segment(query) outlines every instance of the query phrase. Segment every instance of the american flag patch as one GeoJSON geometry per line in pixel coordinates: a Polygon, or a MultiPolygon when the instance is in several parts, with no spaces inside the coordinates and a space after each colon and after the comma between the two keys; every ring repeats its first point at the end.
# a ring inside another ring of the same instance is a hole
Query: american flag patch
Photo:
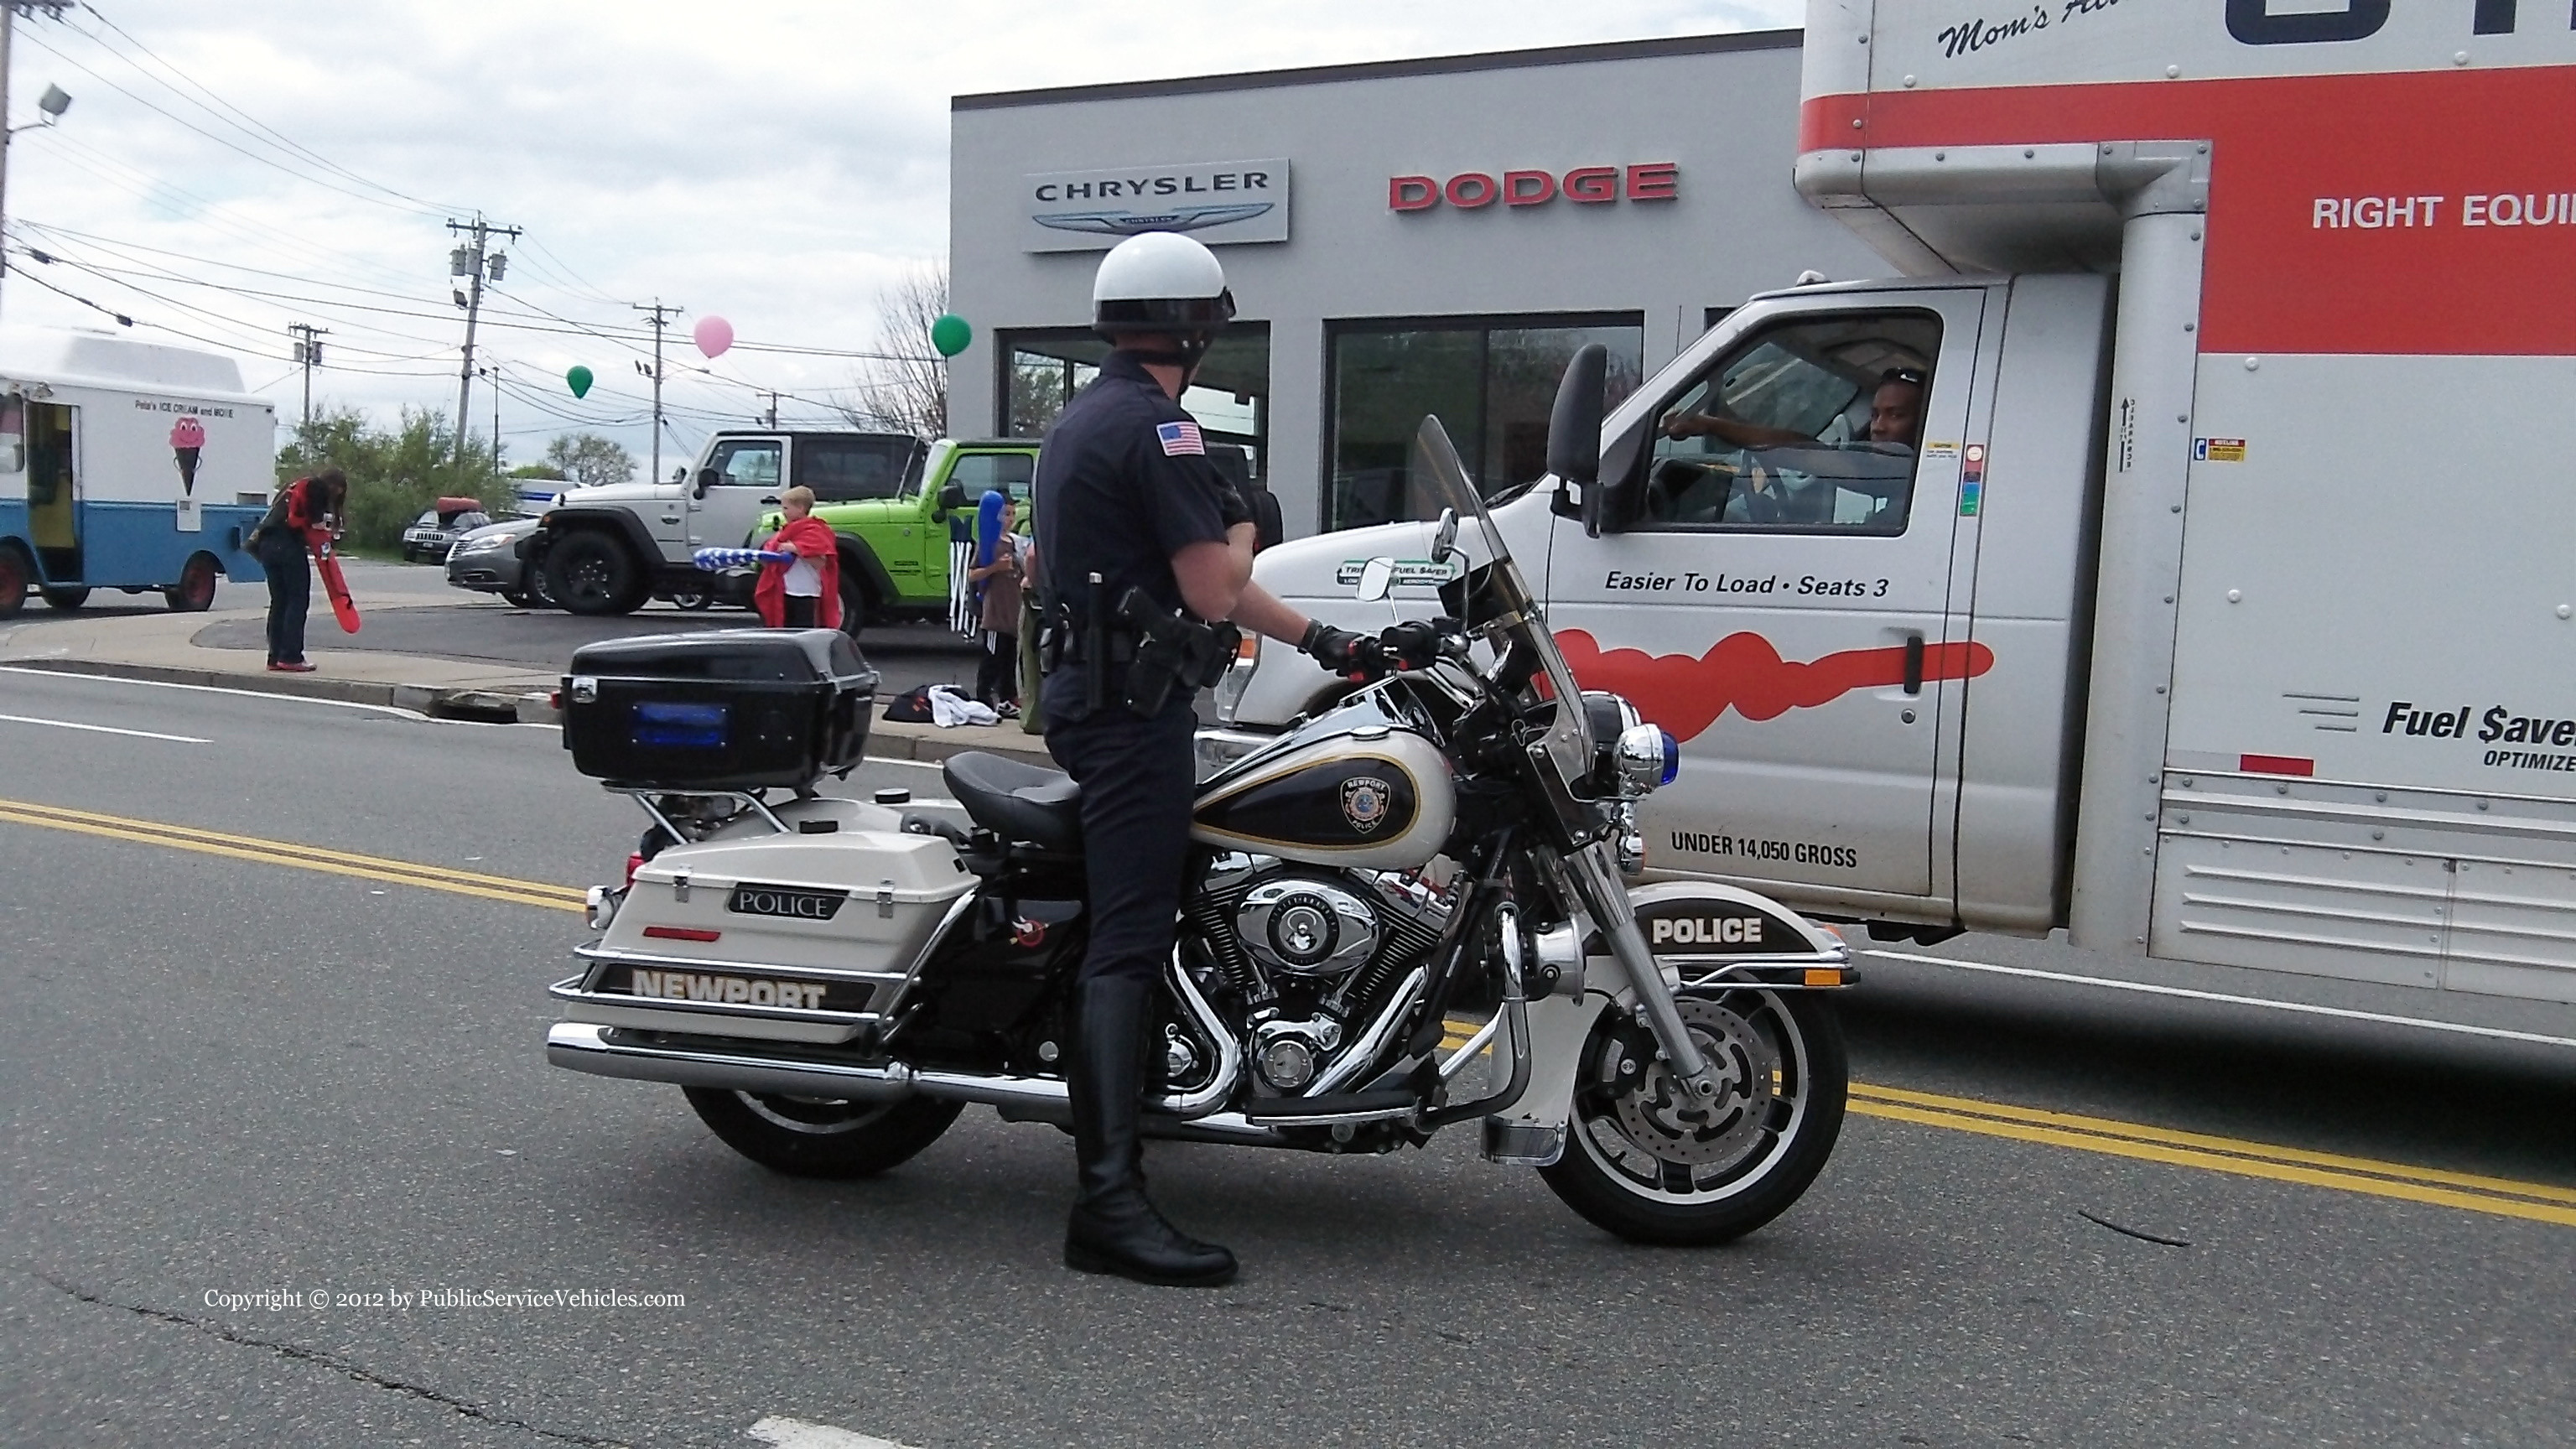
{"type": "Polygon", "coordinates": [[[1204,441],[1198,424],[1192,421],[1176,421],[1159,424],[1156,430],[1162,451],[1166,456],[1205,455],[1204,441]]]}

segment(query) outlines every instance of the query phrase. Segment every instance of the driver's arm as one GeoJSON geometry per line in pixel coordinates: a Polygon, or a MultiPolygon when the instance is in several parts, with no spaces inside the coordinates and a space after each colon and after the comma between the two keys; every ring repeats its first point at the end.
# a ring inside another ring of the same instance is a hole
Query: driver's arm
{"type": "Polygon", "coordinates": [[[1706,413],[1675,412],[1664,419],[1662,428],[1669,437],[1679,439],[1695,436],[1714,437],[1735,447],[1771,447],[1815,442],[1815,438],[1795,431],[1706,413]]]}
{"type": "Polygon", "coordinates": [[[1230,525],[1225,541],[1205,541],[1187,545],[1172,556],[1172,566],[1184,600],[1193,615],[1204,620],[1228,620],[1245,629],[1293,644],[1301,642],[1310,621],[1250,579],[1256,524],[1241,522],[1230,525]]]}

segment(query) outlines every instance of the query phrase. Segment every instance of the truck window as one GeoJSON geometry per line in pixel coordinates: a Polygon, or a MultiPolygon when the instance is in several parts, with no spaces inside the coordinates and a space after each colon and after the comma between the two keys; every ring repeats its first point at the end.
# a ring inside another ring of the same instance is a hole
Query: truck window
{"type": "Polygon", "coordinates": [[[984,492],[999,489],[1015,503],[1026,502],[1032,483],[1035,459],[1031,454],[1015,453],[976,453],[959,457],[950,470],[949,480],[961,485],[970,501],[980,499],[984,492]]]}
{"type": "Polygon", "coordinates": [[[774,489],[780,486],[782,447],[776,439],[727,439],[718,442],[711,454],[707,466],[719,474],[718,483],[731,486],[753,486],[774,489]]]}
{"type": "Polygon", "coordinates": [[[909,464],[921,450],[918,443],[907,437],[799,437],[795,467],[798,482],[814,491],[818,502],[829,503],[896,497],[903,493],[909,464]]]}
{"type": "Polygon", "coordinates": [[[1661,410],[1646,467],[1638,529],[1829,532],[1887,536],[1902,534],[1907,525],[1932,362],[1939,350],[1940,322],[1932,313],[1908,313],[1790,319],[1740,340],[1661,410]]]}

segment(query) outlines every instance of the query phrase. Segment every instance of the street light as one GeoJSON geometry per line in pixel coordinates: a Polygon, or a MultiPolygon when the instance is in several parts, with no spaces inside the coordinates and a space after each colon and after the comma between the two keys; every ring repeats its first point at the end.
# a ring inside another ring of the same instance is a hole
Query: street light
{"type": "Polygon", "coordinates": [[[7,129],[11,137],[26,130],[53,126],[70,107],[73,98],[57,85],[49,84],[38,100],[38,109],[43,114],[40,121],[7,129]]]}

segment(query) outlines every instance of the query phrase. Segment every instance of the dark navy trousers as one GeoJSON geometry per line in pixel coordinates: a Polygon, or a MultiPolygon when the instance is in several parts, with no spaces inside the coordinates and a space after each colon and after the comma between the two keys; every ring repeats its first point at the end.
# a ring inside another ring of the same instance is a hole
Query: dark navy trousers
{"type": "Polygon", "coordinates": [[[1050,754],[1081,785],[1081,816],[1091,938],[1077,980],[1113,977],[1159,980],[1173,950],[1196,782],[1193,738],[1197,722],[1188,692],[1174,691],[1177,696],[1158,716],[1145,720],[1112,703],[1072,723],[1051,723],[1045,738],[1050,754]]]}

